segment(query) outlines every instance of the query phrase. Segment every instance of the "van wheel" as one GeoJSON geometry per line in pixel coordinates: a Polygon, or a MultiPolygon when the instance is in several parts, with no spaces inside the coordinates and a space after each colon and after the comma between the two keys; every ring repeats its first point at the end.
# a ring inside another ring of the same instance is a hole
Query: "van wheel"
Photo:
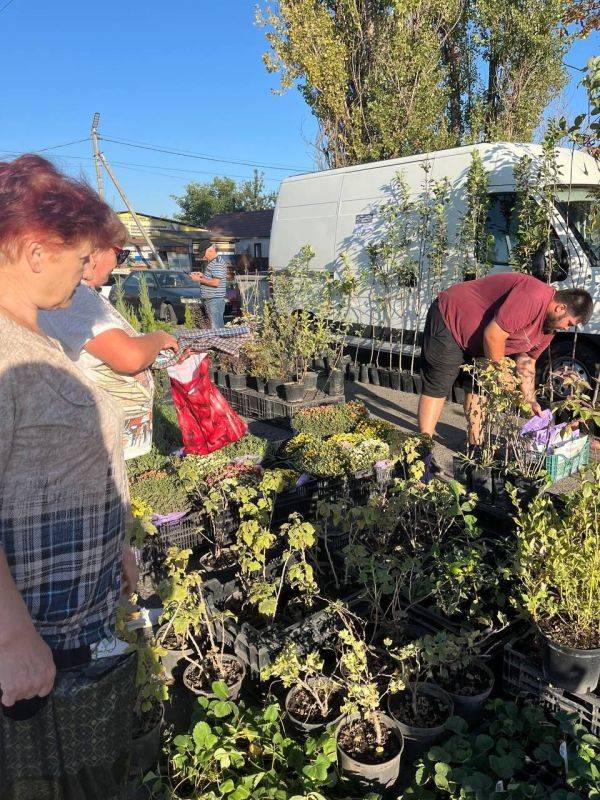
{"type": "MultiPolygon", "coordinates": [[[[598,372],[600,365],[600,350],[585,340],[578,340],[573,354],[573,340],[561,340],[553,343],[550,348],[551,360],[548,356],[548,351],[544,354],[540,367],[539,377],[542,384],[546,384],[550,374],[550,366],[554,374],[566,369],[572,370],[594,389],[594,378],[598,376],[598,372]]],[[[568,394],[560,377],[553,378],[554,395],[561,400],[568,394]]]]}
{"type": "Polygon", "coordinates": [[[172,324],[177,325],[177,317],[173,306],[167,303],[163,303],[160,310],[160,317],[162,321],[172,324]]]}

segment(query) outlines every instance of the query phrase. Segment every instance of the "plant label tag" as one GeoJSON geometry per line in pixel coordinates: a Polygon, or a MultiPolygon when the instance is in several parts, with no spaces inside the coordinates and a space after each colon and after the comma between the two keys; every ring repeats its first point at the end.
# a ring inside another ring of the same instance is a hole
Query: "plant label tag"
{"type": "Polygon", "coordinates": [[[500,780],[496,782],[495,793],[504,792],[507,790],[505,790],[503,780],[500,780]]]}
{"type": "Polygon", "coordinates": [[[563,760],[565,765],[565,773],[568,774],[568,754],[567,745],[566,741],[562,741],[559,748],[559,753],[563,760]]]}

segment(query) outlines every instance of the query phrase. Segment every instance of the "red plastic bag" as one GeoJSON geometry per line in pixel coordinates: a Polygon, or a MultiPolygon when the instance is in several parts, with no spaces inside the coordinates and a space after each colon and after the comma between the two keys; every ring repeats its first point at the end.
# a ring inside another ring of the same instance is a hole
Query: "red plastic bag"
{"type": "Polygon", "coordinates": [[[213,452],[241,438],[247,431],[247,425],[230,406],[210,380],[209,375],[210,359],[204,354],[194,354],[183,362],[167,370],[170,378],[172,394],[183,439],[184,450],[186,454],[203,455],[213,452]]]}

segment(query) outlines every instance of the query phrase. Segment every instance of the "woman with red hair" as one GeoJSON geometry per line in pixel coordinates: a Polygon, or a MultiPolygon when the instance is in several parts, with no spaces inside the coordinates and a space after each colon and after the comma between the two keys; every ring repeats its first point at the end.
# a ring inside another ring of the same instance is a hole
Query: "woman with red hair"
{"type": "Polygon", "coordinates": [[[0,688],[0,799],[119,798],[127,773],[134,667],[131,656],[91,662],[91,646],[113,633],[120,592],[130,592],[136,582],[135,565],[123,541],[128,498],[122,447],[123,416],[116,403],[72,363],[56,341],[46,336],[38,324],[38,312],[66,307],[83,278],[91,279],[91,251],[108,247],[114,234],[114,213],[87,185],[62,175],[50,163],[35,155],[25,155],[10,163],[0,163],[0,688]]]}

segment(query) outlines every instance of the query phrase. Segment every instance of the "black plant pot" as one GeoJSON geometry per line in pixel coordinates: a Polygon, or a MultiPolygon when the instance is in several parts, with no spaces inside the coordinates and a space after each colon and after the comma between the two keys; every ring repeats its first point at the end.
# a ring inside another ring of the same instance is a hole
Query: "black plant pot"
{"type": "Polygon", "coordinates": [[[358,382],[360,375],[360,369],[358,365],[349,365],[347,371],[347,378],[349,382],[358,382]]]}
{"type": "Polygon", "coordinates": [[[314,364],[314,369],[317,371],[321,371],[325,369],[325,359],[321,356],[317,356],[319,357],[315,357],[313,362],[314,364]]]}
{"type": "Polygon", "coordinates": [[[278,396],[278,390],[281,385],[281,381],[278,379],[267,379],[267,394],[270,396],[278,396]]]}
{"type": "Polygon", "coordinates": [[[421,394],[422,392],[422,378],[420,374],[414,374],[413,376],[414,390],[416,394],[421,394]]]}
{"type": "Polygon", "coordinates": [[[306,391],[304,383],[300,382],[283,383],[283,388],[285,400],[292,403],[301,402],[304,398],[306,391]]]}
{"type": "Polygon", "coordinates": [[[375,365],[369,365],[369,375],[370,383],[378,386],[380,385],[379,378],[379,368],[375,365]]]}
{"type": "Polygon", "coordinates": [[[317,383],[318,375],[316,372],[307,372],[304,377],[304,386],[307,391],[316,391],[317,387],[317,383]]]}
{"type": "Polygon", "coordinates": [[[402,391],[409,393],[414,393],[414,387],[413,374],[406,372],[402,372],[400,378],[401,376],[401,381],[402,391]]]}
{"type": "Polygon", "coordinates": [[[471,489],[470,472],[469,466],[460,456],[453,456],[453,477],[465,486],[466,486],[469,491],[471,489]]]}
{"type": "Polygon", "coordinates": [[[240,375],[231,373],[227,373],[227,377],[229,388],[236,390],[241,390],[246,388],[247,383],[247,379],[245,374],[240,375]]]}
{"type": "Polygon", "coordinates": [[[390,388],[397,390],[401,390],[402,386],[401,373],[396,370],[390,370],[390,388]]]}
{"type": "Polygon", "coordinates": [[[326,393],[331,396],[343,395],[344,391],[344,373],[338,369],[333,369],[328,376],[326,386],[326,393]]]}
{"type": "Polygon", "coordinates": [[[532,477],[528,477],[512,472],[508,472],[505,477],[505,481],[515,486],[519,499],[526,503],[528,503],[541,493],[545,485],[545,478],[540,476],[532,477]]]}
{"type": "Polygon", "coordinates": [[[226,387],[227,385],[227,373],[223,370],[219,369],[217,372],[217,385],[222,387],[226,387]]]}
{"type": "Polygon", "coordinates": [[[210,381],[214,384],[216,384],[218,380],[218,371],[215,367],[211,367],[208,372],[210,381]]]}
{"type": "Polygon", "coordinates": [[[378,369],[380,386],[386,388],[390,388],[390,373],[388,369],[379,367],[378,369]]]}
{"type": "Polygon", "coordinates": [[[130,775],[140,776],[145,774],[157,763],[161,745],[161,735],[164,718],[164,709],[161,702],[160,708],[153,710],[152,714],[153,718],[146,730],[133,737],[131,743],[130,775]]]}
{"type": "Polygon", "coordinates": [[[254,376],[251,382],[253,387],[257,392],[261,394],[265,394],[266,390],[266,381],[265,379],[254,376]]]}
{"type": "Polygon", "coordinates": [[[463,388],[455,385],[453,388],[453,401],[462,405],[465,399],[465,392],[463,388]]]}
{"type": "Polygon", "coordinates": [[[586,694],[594,691],[600,680],[600,648],[592,650],[584,650],[572,648],[557,644],[542,634],[541,638],[544,674],[550,683],[568,691],[580,694],[586,694]]]}
{"type": "Polygon", "coordinates": [[[481,467],[477,465],[472,465],[469,470],[470,484],[470,489],[477,494],[480,499],[489,502],[494,498],[494,485],[493,472],[491,467],[481,467]]]}
{"type": "Polygon", "coordinates": [[[367,365],[361,363],[359,370],[359,382],[364,383],[369,383],[369,370],[367,365]]]}
{"type": "Polygon", "coordinates": [[[483,713],[484,707],[492,691],[495,681],[495,676],[489,667],[482,662],[476,661],[477,668],[488,678],[488,688],[484,691],[476,695],[467,695],[455,694],[441,684],[441,688],[448,694],[453,703],[454,709],[454,714],[463,718],[471,725],[479,721],[483,713]]]}

